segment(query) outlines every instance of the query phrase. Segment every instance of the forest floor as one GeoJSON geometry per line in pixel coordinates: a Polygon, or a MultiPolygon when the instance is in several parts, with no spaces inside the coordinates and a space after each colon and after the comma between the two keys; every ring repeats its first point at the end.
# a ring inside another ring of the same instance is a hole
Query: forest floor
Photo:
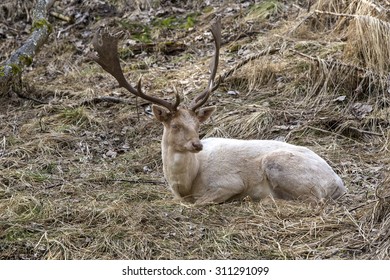
{"type": "MultiPolygon", "coordinates": [[[[385,32],[381,24],[390,24],[388,0],[364,6],[368,1],[281,1],[272,0],[256,1],[213,0],[209,1],[81,1],[56,1],[51,11],[74,19],[65,21],[52,13],[49,19],[53,26],[53,31],[47,43],[24,73],[19,88],[0,97],[0,259],[390,259],[390,99],[388,87],[389,64],[383,65],[373,55],[389,60],[385,49],[365,52],[372,42],[363,30],[377,26],[376,33],[385,32]],[[222,17],[222,42],[219,73],[227,77],[208,102],[218,108],[211,121],[202,126],[200,135],[249,139],[273,139],[306,146],[325,158],[343,180],[349,192],[337,201],[319,205],[308,205],[298,201],[267,200],[255,202],[249,200],[205,206],[196,206],[175,201],[163,177],[160,144],[163,126],[150,116],[150,104],[131,95],[117,86],[117,82],[88,57],[93,50],[91,43],[94,32],[103,25],[113,32],[125,31],[119,43],[119,54],[126,77],[134,85],[142,74],[144,92],[170,100],[174,97],[174,85],[187,103],[206,86],[213,43],[208,27],[217,14],[222,17]],[[359,33],[359,15],[373,18],[359,33]],[[126,104],[103,101],[104,95],[126,100],[126,104]]],[[[28,38],[33,7],[28,1],[5,1],[0,7],[0,62],[4,60],[28,38]]]]}

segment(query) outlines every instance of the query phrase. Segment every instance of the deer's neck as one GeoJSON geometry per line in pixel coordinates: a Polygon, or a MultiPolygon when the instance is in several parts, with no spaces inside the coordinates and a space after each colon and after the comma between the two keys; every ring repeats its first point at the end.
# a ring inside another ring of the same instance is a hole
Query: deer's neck
{"type": "Polygon", "coordinates": [[[164,175],[170,187],[177,198],[187,198],[191,199],[190,196],[192,195],[191,191],[193,182],[197,175],[199,168],[199,160],[198,162],[197,154],[189,152],[180,152],[176,151],[172,146],[168,145],[167,138],[166,140],[163,134],[162,145],[162,155],[164,175]]]}

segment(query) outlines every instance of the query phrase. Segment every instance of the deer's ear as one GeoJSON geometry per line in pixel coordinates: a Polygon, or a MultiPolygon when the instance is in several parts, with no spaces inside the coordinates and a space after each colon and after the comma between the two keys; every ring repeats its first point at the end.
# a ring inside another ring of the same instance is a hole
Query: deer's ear
{"type": "Polygon", "coordinates": [[[216,109],[216,106],[209,106],[211,107],[200,108],[196,113],[197,116],[200,123],[201,123],[207,120],[212,114],[216,109]]]}
{"type": "Polygon", "coordinates": [[[153,104],[152,107],[152,109],[154,116],[158,121],[162,122],[169,121],[167,120],[171,117],[171,113],[168,110],[164,108],[153,104]]]}

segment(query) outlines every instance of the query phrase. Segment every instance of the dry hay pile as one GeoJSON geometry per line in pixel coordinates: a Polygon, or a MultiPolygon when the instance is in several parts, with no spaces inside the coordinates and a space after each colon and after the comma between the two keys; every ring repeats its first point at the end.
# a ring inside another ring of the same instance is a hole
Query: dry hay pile
{"type": "MultiPolygon", "coordinates": [[[[68,34],[58,34],[43,50],[32,70],[25,73],[25,93],[49,103],[39,104],[12,96],[1,100],[0,157],[0,259],[326,259],[389,259],[390,206],[389,129],[390,103],[389,88],[389,10],[388,1],[357,1],[318,0],[309,9],[303,1],[270,1],[240,6],[233,1],[212,1],[211,9],[195,1],[184,1],[182,7],[174,9],[163,1],[161,14],[186,13],[185,8],[199,9],[196,26],[187,31],[156,27],[150,35],[157,43],[172,40],[188,42],[186,49],[173,55],[162,54],[158,47],[146,54],[129,54],[125,39],[121,47],[122,62],[130,80],[135,81],[142,73],[145,90],[159,96],[173,97],[171,87],[174,83],[187,101],[206,83],[208,62],[212,44],[206,30],[215,13],[223,15],[223,42],[220,67],[224,80],[222,86],[212,97],[209,103],[218,105],[218,111],[212,121],[203,127],[202,136],[277,139],[310,147],[330,162],[350,190],[340,201],[326,205],[308,206],[298,202],[266,200],[258,203],[247,201],[200,207],[176,203],[163,182],[159,142],[162,128],[147,115],[147,104],[136,107],[134,97],[127,98],[129,105],[96,102],[101,95],[126,98],[125,92],[117,88],[115,82],[95,64],[85,61],[92,32],[100,23],[93,19],[66,32],[66,22],[55,27],[68,34]]],[[[124,10],[99,0],[98,14],[108,26],[135,28],[127,19],[134,16],[131,9],[124,10]]],[[[152,5],[153,1],[138,1],[137,14],[151,16],[144,4],[152,5]]],[[[81,6],[80,11],[94,11],[91,7],[81,6]]]]}

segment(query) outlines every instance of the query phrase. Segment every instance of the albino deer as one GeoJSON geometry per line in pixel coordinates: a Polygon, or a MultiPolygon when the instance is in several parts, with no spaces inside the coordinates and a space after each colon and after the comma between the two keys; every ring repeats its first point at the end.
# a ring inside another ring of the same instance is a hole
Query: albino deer
{"type": "Polygon", "coordinates": [[[244,140],[217,138],[199,139],[199,125],[208,119],[216,108],[215,106],[202,108],[211,93],[219,86],[219,82],[214,82],[218,65],[221,40],[221,27],[220,20],[216,20],[211,29],[215,44],[215,51],[210,68],[211,73],[206,90],[197,96],[188,107],[180,105],[180,98],[178,94],[174,103],[145,94],[141,91],[141,78],[138,83],[137,88],[132,87],[126,80],[123,74],[118,57],[117,48],[118,39],[105,32],[97,33],[93,41],[94,47],[98,54],[92,58],[117,80],[119,84],[133,94],[153,103],[152,110],[156,119],[162,123],[164,127],[161,145],[164,175],[174,196],[178,199],[198,204],[219,203],[235,199],[242,199],[248,196],[254,200],[258,200],[270,196],[283,199],[298,199],[313,202],[329,199],[336,199],[347,191],[341,179],[323,159],[308,148],[270,140],[244,140]]]}

